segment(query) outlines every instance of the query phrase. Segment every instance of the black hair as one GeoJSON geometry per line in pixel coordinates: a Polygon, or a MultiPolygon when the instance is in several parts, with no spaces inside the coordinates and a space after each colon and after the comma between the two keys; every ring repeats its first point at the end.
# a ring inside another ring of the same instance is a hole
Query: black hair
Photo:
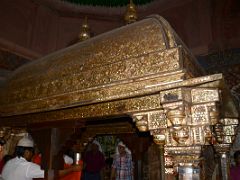
{"type": "Polygon", "coordinates": [[[67,155],[73,159],[74,159],[74,151],[72,149],[69,149],[65,150],[64,154],[67,155]]]}
{"type": "Polygon", "coordinates": [[[6,141],[2,138],[0,138],[0,144],[2,147],[5,143],[6,145],[6,141]]]}
{"type": "Polygon", "coordinates": [[[8,154],[4,156],[3,159],[4,165],[6,163],[14,157],[12,155],[8,155],[8,154]]]}
{"type": "Polygon", "coordinates": [[[111,167],[111,166],[113,162],[113,158],[110,157],[106,159],[105,162],[107,165],[111,167]]]}
{"type": "Polygon", "coordinates": [[[234,159],[237,159],[240,155],[240,151],[239,150],[235,152],[234,155],[234,159]]]}
{"type": "Polygon", "coordinates": [[[19,156],[19,158],[24,156],[24,152],[27,150],[32,152],[33,154],[34,152],[34,148],[32,147],[26,147],[20,146],[16,146],[16,148],[15,153],[18,158],[19,156]]]}

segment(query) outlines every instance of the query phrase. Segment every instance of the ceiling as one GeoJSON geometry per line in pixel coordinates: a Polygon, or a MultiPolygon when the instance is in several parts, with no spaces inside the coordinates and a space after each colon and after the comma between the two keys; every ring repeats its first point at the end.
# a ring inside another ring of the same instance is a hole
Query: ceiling
{"type": "MultiPolygon", "coordinates": [[[[62,1],[71,3],[72,4],[78,5],[82,6],[80,5],[98,6],[113,7],[126,6],[129,2],[131,0],[62,0],[62,1]]],[[[133,3],[137,5],[141,5],[146,4],[154,0],[133,0],[133,3]]]]}
{"type": "MultiPolygon", "coordinates": [[[[126,5],[130,0],[28,0],[18,1],[0,0],[0,22],[1,26],[0,33],[0,83],[4,81],[15,69],[31,61],[73,44],[81,30],[81,25],[86,15],[91,29],[91,34],[95,36],[125,25],[123,18],[126,11],[126,5]]],[[[159,14],[166,18],[189,48],[198,59],[200,63],[209,73],[224,72],[229,82],[230,87],[235,87],[239,84],[238,69],[240,63],[235,60],[240,58],[240,1],[236,0],[211,0],[132,0],[137,6],[138,19],[142,19],[152,14],[159,14]],[[229,49],[231,53],[222,53],[229,49]]]]}

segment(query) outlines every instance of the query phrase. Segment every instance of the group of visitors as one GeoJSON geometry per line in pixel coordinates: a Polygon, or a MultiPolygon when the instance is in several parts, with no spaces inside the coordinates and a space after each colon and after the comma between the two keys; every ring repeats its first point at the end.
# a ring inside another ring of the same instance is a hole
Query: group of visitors
{"type": "MultiPolygon", "coordinates": [[[[3,157],[3,147],[6,142],[0,138],[0,171],[1,175],[0,179],[7,180],[31,180],[34,178],[45,178],[44,170],[41,169],[39,164],[41,163],[41,154],[33,159],[34,151],[34,143],[32,139],[25,135],[17,144],[15,152],[15,158],[8,155],[3,157]]],[[[57,172],[59,180],[99,180],[103,179],[103,172],[106,166],[106,161],[103,154],[101,146],[95,139],[90,146],[90,150],[86,152],[81,162],[74,164],[74,158],[73,153],[66,153],[63,155],[64,163],[64,169],[57,172]],[[80,175],[83,171],[83,176],[80,175]]],[[[111,163],[111,171],[110,180],[133,180],[133,165],[131,153],[130,151],[123,142],[119,142],[116,148],[116,152],[111,163]]],[[[231,180],[240,180],[240,151],[236,151],[234,154],[235,164],[230,171],[230,176],[231,180]]]]}
{"type": "MultiPolygon", "coordinates": [[[[119,142],[116,148],[116,153],[113,159],[113,161],[111,171],[111,175],[110,179],[113,180],[133,180],[133,165],[131,153],[130,151],[123,142],[119,142]]],[[[99,180],[103,179],[103,170],[106,165],[104,156],[102,152],[102,149],[100,145],[97,141],[93,141],[92,145],[91,146],[91,150],[87,152],[83,160],[84,164],[84,180],[99,180]]]]}
{"type": "MultiPolygon", "coordinates": [[[[34,154],[34,143],[32,139],[27,136],[24,136],[17,144],[15,151],[15,157],[6,162],[2,169],[1,178],[4,180],[31,180],[34,178],[44,178],[45,176],[44,170],[42,170],[40,166],[36,163],[32,162],[32,158],[34,154]]],[[[60,169],[57,173],[59,177],[62,177],[66,175],[74,172],[78,172],[82,170],[82,167],[79,165],[73,165],[67,169],[61,170],[60,169]]]]}
{"type": "MultiPolygon", "coordinates": [[[[34,143],[32,139],[28,136],[24,136],[17,144],[15,152],[15,157],[7,156],[12,158],[6,162],[6,160],[2,162],[0,160],[0,171],[1,175],[0,179],[7,180],[31,180],[34,178],[45,178],[44,170],[42,170],[39,164],[41,164],[41,154],[34,155],[34,143]]],[[[95,139],[92,143],[89,151],[86,152],[81,161],[81,163],[74,164],[74,157],[66,153],[65,153],[63,157],[64,161],[64,169],[57,171],[57,175],[59,178],[59,180],[99,180],[103,179],[103,172],[106,166],[106,162],[102,150],[101,146],[95,139]],[[83,177],[80,176],[83,171],[83,177]]],[[[123,142],[119,142],[116,148],[116,153],[113,159],[111,167],[111,180],[133,180],[133,166],[131,153],[123,142]]],[[[5,143],[0,141],[0,151],[1,151],[5,143]]]]}

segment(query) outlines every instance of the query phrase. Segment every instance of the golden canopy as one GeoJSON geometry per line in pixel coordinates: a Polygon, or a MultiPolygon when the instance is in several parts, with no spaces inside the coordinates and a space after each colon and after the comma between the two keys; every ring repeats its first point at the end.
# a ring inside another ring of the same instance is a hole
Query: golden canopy
{"type": "MultiPolygon", "coordinates": [[[[6,81],[5,86],[1,89],[0,106],[0,126],[21,126],[36,127],[40,123],[56,127],[60,120],[68,123],[72,121],[74,126],[77,121],[87,126],[88,119],[128,116],[134,121],[139,131],[149,131],[155,143],[163,146],[174,160],[174,166],[186,167],[190,165],[199,166],[204,145],[212,144],[217,152],[221,154],[228,152],[236,134],[236,128],[238,124],[238,112],[224,83],[223,76],[218,74],[204,76],[204,72],[191,54],[167,22],[161,16],[152,16],[143,20],[114,30],[87,40],[65,49],[49,55],[16,70],[10,78],[6,81]]],[[[86,134],[87,138],[95,136],[97,132],[91,131],[92,135],[86,134]]],[[[163,165],[161,171],[164,176],[163,165]]],[[[117,124],[115,128],[121,128],[117,124]]],[[[165,167],[173,170],[173,167],[165,167]]]]}
{"type": "Polygon", "coordinates": [[[154,88],[175,82],[181,81],[190,77],[195,77],[203,75],[203,71],[196,63],[195,59],[187,49],[167,22],[161,17],[156,15],[140,21],[114,30],[95,37],[70,47],[51,54],[38,60],[28,64],[16,70],[13,74],[7,81],[5,85],[1,90],[0,106],[1,116],[8,116],[32,113],[86,105],[137,96],[148,93],[149,94],[154,93],[154,88]]]}

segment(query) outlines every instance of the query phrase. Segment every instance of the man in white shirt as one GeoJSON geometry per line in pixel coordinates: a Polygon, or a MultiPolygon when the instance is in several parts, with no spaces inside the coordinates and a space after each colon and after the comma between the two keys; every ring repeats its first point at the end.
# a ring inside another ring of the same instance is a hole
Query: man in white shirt
{"type": "Polygon", "coordinates": [[[6,165],[4,167],[2,172],[2,176],[4,180],[32,180],[32,178],[44,178],[44,170],[41,170],[40,166],[34,163],[30,162],[34,152],[34,144],[32,139],[31,139],[27,136],[26,136],[19,140],[19,141],[16,148],[16,157],[8,161],[6,165]]]}
{"type": "MultiPolygon", "coordinates": [[[[8,161],[6,165],[4,167],[2,173],[2,178],[5,180],[31,180],[34,178],[44,178],[44,170],[41,170],[40,166],[37,164],[31,162],[32,158],[34,154],[34,144],[32,139],[27,136],[26,136],[19,140],[19,141],[16,147],[16,157],[8,161]]],[[[72,172],[82,171],[82,165],[72,165],[72,166],[66,169],[62,170],[58,170],[56,174],[58,177],[62,177],[72,172]]],[[[73,159],[72,158],[71,163],[72,164],[73,163],[73,159]]]]}

